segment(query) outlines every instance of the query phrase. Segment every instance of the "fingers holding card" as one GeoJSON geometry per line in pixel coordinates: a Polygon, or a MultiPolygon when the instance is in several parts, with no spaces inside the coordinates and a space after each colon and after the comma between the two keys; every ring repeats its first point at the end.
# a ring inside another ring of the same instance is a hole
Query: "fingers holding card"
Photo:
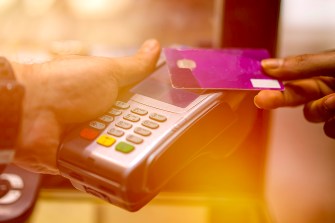
{"type": "Polygon", "coordinates": [[[169,70],[172,86],[176,88],[190,89],[241,90],[263,90],[267,89],[274,90],[284,90],[284,86],[281,82],[266,75],[263,71],[261,65],[261,60],[268,58],[270,56],[267,50],[263,49],[211,49],[189,48],[164,48],[163,51],[165,55],[167,65],[169,70]]]}

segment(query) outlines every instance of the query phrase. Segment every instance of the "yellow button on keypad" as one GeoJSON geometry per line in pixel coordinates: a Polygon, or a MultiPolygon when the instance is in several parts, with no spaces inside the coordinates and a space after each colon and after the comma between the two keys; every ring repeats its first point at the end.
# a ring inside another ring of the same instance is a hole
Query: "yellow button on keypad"
{"type": "Polygon", "coordinates": [[[115,142],[116,141],[113,137],[106,135],[102,135],[97,139],[97,143],[103,146],[108,147],[112,146],[115,142]]]}

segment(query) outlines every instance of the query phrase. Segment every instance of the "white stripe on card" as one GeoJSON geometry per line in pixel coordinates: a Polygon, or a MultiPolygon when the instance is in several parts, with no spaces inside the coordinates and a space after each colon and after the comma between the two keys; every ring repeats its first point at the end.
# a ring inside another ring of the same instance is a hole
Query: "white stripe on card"
{"type": "Polygon", "coordinates": [[[251,82],[253,87],[256,88],[276,88],[280,89],[281,87],[278,80],[266,79],[250,79],[251,82]]]}

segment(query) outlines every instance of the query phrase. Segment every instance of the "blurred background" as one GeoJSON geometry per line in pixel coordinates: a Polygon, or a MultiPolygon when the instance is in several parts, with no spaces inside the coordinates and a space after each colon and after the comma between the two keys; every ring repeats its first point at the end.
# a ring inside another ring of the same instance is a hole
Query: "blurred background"
{"type": "Polygon", "coordinates": [[[61,1],[49,0],[38,2],[31,0],[3,0],[0,4],[0,23],[1,27],[0,34],[1,46],[3,50],[13,50],[25,48],[38,48],[49,49],[53,41],[79,41],[85,47],[94,47],[112,47],[117,48],[136,47],[146,39],[154,37],[160,40],[163,45],[175,43],[194,45],[207,45],[212,43],[216,35],[216,20],[221,18],[216,14],[215,7],[219,13],[221,8],[216,6],[221,1],[203,1],[199,0],[191,1],[179,1],[175,0],[165,1],[141,0],[137,1],[125,0],[65,0],[61,1]],[[181,31],[184,35],[175,35],[181,31]]]}
{"type": "MultiPolygon", "coordinates": [[[[323,125],[308,123],[302,115],[302,107],[281,109],[274,111],[272,115],[272,124],[271,128],[267,170],[267,195],[272,206],[278,222],[335,222],[335,140],[326,137],[323,133],[323,125]]],[[[335,1],[331,0],[314,1],[310,0],[283,0],[282,5],[278,46],[278,57],[308,53],[315,53],[335,48],[335,14],[331,11],[335,10],[335,1]]]]}
{"type": "MultiPolygon", "coordinates": [[[[222,10],[225,0],[140,0],[136,1],[126,0],[45,0],[41,1],[27,0],[0,0],[0,54],[5,55],[14,60],[27,63],[46,61],[54,54],[70,53],[91,54],[102,54],[106,51],[137,47],[147,38],[156,37],[164,46],[175,43],[207,47],[218,47],[222,34],[222,10]]],[[[324,136],[321,124],[312,124],[305,121],[302,114],[302,107],[275,110],[271,114],[267,153],[265,191],[270,208],[276,222],[290,223],[309,222],[335,222],[335,141],[324,136]]],[[[110,218],[117,222],[146,222],[149,215],[156,222],[161,220],[163,216],[171,222],[208,222],[208,209],[201,205],[166,205],[166,200],[170,202],[171,196],[163,194],[142,212],[133,215],[105,206],[96,207],[99,201],[85,197],[81,194],[69,194],[63,191],[43,191],[30,221],[32,223],[59,221],[70,222],[110,222],[110,218]],[[68,213],[65,221],[60,214],[68,213]],[[189,216],[182,220],[179,215],[189,216]]],[[[277,57],[335,49],[335,0],[282,0],[277,50],[277,57]]]]}

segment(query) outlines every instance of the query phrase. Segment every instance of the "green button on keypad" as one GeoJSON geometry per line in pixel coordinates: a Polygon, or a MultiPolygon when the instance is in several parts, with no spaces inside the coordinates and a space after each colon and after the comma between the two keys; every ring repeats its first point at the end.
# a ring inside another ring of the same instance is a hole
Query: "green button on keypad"
{"type": "Polygon", "coordinates": [[[134,150],[134,146],[131,145],[127,143],[123,142],[120,142],[116,145],[115,150],[116,150],[120,152],[127,153],[128,153],[134,150]]]}

